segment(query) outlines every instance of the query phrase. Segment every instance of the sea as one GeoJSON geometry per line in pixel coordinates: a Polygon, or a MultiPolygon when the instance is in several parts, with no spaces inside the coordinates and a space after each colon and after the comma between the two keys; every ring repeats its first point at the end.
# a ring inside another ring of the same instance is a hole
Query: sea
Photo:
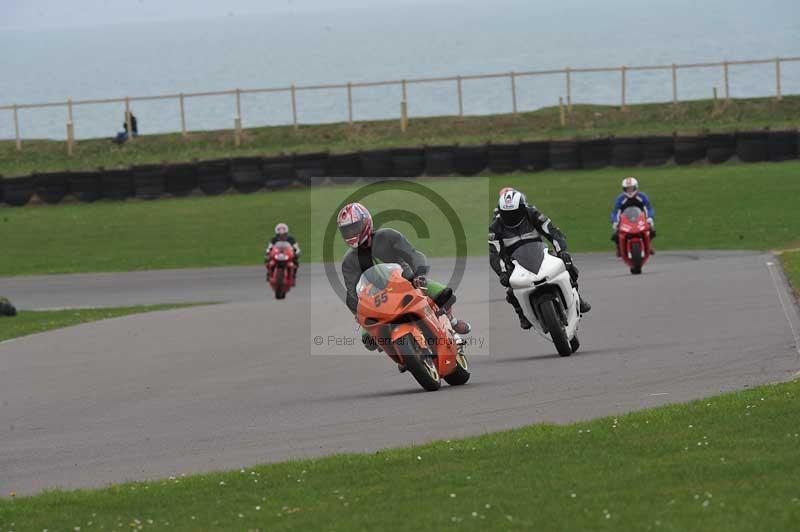
{"type": "MultiPolygon", "coordinates": [[[[176,20],[83,27],[18,30],[0,31],[0,105],[41,103],[228,90],[365,82],[554,69],[696,63],[800,56],[800,0],[602,0],[506,0],[428,5],[421,0],[419,4],[338,9],[333,2],[321,11],[261,15],[231,14],[217,19],[176,20]]],[[[348,97],[345,88],[296,92],[297,121],[301,124],[341,122],[348,120],[348,97]]],[[[463,81],[463,113],[473,115],[508,113],[513,108],[509,78],[463,81]]],[[[232,129],[237,111],[234,95],[185,99],[187,130],[232,129]]],[[[407,95],[409,117],[458,114],[457,83],[408,84],[407,95]]],[[[241,118],[244,127],[293,123],[290,92],[241,95],[241,118]]],[[[75,105],[72,116],[77,138],[110,137],[122,128],[124,104],[75,105]]],[[[399,118],[402,94],[400,85],[352,89],[353,120],[399,118]]],[[[574,103],[620,104],[621,82],[619,72],[571,74],[571,96],[574,103]]],[[[517,109],[527,111],[558,104],[559,97],[566,98],[565,75],[517,77],[517,109]]],[[[730,66],[729,89],[732,97],[772,96],[776,93],[775,64],[730,66]]],[[[672,101],[671,71],[626,72],[626,99],[628,103],[672,101]]],[[[179,100],[132,102],[141,134],[181,131],[179,100]]],[[[19,110],[21,138],[66,138],[67,107],[19,110]]],[[[723,68],[679,69],[678,96],[680,100],[711,98],[714,88],[724,94],[723,68]]],[[[781,93],[800,94],[800,63],[781,63],[781,93]]],[[[12,111],[0,111],[0,139],[15,138],[12,111]]]]}

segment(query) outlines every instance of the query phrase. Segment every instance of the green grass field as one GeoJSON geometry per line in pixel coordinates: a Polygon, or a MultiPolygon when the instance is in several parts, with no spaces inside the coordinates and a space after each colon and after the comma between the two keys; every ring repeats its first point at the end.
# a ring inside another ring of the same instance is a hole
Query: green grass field
{"type": "MultiPolygon", "coordinates": [[[[286,221],[302,243],[305,261],[320,261],[323,230],[341,201],[363,183],[350,186],[331,186],[252,194],[145,201],[138,200],[0,209],[0,227],[3,244],[0,276],[10,275],[243,265],[261,263],[265,243],[277,222],[286,221]]],[[[623,176],[634,173],[653,200],[657,213],[658,249],[767,249],[792,247],[800,244],[800,209],[796,208],[800,192],[800,162],[679,166],[653,168],[556,171],[495,177],[421,179],[417,180],[444,197],[457,212],[466,232],[469,255],[486,254],[486,230],[498,188],[505,185],[518,187],[566,232],[572,252],[607,251],[611,250],[609,213],[623,176]]],[[[404,192],[383,192],[364,201],[375,212],[399,208],[416,212],[432,231],[428,238],[417,238],[409,223],[393,223],[430,256],[451,256],[456,248],[448,222],[431,202],[404,192]]],[[[345,250],[343,242],[335,240],[337,256],[345,250]]]]}
{"type": "Polygon", "coordinates": [[[245,470],[120,485],[97,491],[50,492],[31,497],[0,499],[0,530],[223,530],[544,530],[795,531],[800,521],[800,459],[800,412],[797,408],[800,381],[737,392],[694,402],[565,426],[539,425],[479,437],[361,455],[348,455],[254,467],[245,470]]]}
{"type": "MultiPolygon", "coordinates": [[[[192,132],[187,140],[179,134],[146,135],[147,123],[141,123],[140,128],[144,135],[121,147],[112,144],[108,138],[79,141],[74,157],[67,157],[65,141],[25,140],[21,154],[16,151],[14,141],[0,141],[0,174],[11,176],[54,170],[108,168],[166,161],[174,162],[221,157],[319,151],[345,152],[369,148],[456,143],[468,144],[539,139],[617,135],[665,134],[675,132],[692,134],[709,130],[716,131],[794,128],[800,120],[800,96],[786,96],[779,102],[771,98],[731,100],[728,104],[715,106],[711,100],[685,102],[673,107],[672,103],[631,105],[624,112],[617,106],[575,105],[566,127],[560,126],[558,107],[546,108],[514,116],[504,115],[461,117],[412,118],[407,133],[401,133],[398,120],[357,123],[351,128],[344,124],[305,126],[296,131],[290,126],[245,129],[242,147],[235,147],[232,131],[192,132]]],[[[109,131],[109,138],[116,132],[109,131]]]]}
{"type": "Polygon", "coordinates": [[[0,317],[0,342],[11,339],[79,324],[135,314],[193,306],[197,304],[162,304],[141,306],[82,309],[70,309],[47,311],[19,311],[16,317],[0,317]]]}
{"type": "Polygon", "coordinates": [[[800,251],[788,251],[781,254],[780,257],[784,270],[789,280],[792,284],[796,295],[800,298],[800,251]]]}

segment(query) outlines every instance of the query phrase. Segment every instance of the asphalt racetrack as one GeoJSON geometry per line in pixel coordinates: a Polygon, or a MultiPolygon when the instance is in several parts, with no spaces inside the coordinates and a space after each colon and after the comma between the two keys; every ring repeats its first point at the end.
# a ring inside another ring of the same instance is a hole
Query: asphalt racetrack
{"type": "MultiPolygon", "coordinates": [[[[631,276],[623,264],[611,255],[577,255],[582,291],[595,307],[580,324],[581,350],[569,358],[556,357],[554,346],[534,333],[521,330],[484,258],[470,258],[459,290],[458,314],[473,322],[472,379],[466,386],[424,393],[409,374],[401,374],[383,354],[368,353],[360,346],[328,346],[354,335],[354,321],[330,288],[319,266],[303,265],[299,286],[283,301],[275,301],[263,281],[263,268],[164,271],[0,279],[0,292],[23,308],[94,307],[185,301],[211,301],[223,304],[145,314],[87,324],[0,343],[0,494],[31,493],[54,487],[74,488],[240,467],[266,462],[344,452],[356,452],[484,433],[539,422],[568,422],[698,398],[758,384],[789,379],[800,370],[800,357],[795,336],[800,327],[797,308],[773,255],[735,252],[678,252],[656,254],[641,276],[631,276]]],[[[432,278],[447,277],[448,261],[433,261],[432,278]]]]}

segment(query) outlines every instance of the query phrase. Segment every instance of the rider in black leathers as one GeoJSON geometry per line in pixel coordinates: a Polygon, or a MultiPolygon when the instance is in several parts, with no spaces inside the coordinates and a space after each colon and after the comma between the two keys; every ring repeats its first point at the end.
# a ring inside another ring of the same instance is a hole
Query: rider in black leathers
{"type": "MultiPolygon", "coordinates": [[[[534,206],[527,203],[524,194],[511,188],[503,188],[501,192],[498,206],[495,211],[488,233],[490,265],[499,277],[502,285],[507,288],[506,299],[513,307],[520,320],[520,326],[524,329],[531,329],[531,324],[524,314],[518,301],[509,285],[509,279],[513,266],[510,256],[518,247],[529,242],[542,241],[542,235],[551,242],[558,257],[562,259],[570,276],[573,286],[577,289],[578,270],[575,266],[567,250],[567,244],[565,236],[551,221],[534,206]]],[[[588,313],[592,307],[585,298],[580,297],[580,313],[588,313]]]]}

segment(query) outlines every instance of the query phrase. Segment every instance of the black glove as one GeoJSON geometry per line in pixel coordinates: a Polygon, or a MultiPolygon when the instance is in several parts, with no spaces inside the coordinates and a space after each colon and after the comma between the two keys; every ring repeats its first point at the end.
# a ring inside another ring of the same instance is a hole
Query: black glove
{"type": "Polygon", "coordinates": [[[509,287],[510,286],[509,275],[507,272],[502,272],[499,277],[500,284],[505,287],[509,287]]]}
{"type": "Polygon", "coordinates": [[[565,266],[570,275],[573,282],[577,281],[579,273],[578,269],[574,265],[572,261],[571,257],[569,253],[565,251],[558,253],[558,257],[565,263],[565,266]]]}

